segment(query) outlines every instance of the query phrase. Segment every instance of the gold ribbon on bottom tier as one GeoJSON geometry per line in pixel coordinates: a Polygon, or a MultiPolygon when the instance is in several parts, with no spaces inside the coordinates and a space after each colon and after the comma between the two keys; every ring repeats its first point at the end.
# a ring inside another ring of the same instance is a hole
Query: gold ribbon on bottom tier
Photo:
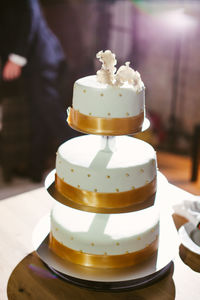
{"type": "Polygon", "coordinates": [[[150,244],[144,248],[140,250],[135,252],[122,254],[118,255],[106,255],[108,254],[101,255],[85,253],[84,252],[71,249],[57,241],[50,232],[49,245],[50,249],[57,255],[62,258],[69,261],[73,262],[73,263],[89,267],[102,268],[116,268],[132,266],[137,264],[151,257],[157,251],[158,245],[158,237],[150,244]]]}

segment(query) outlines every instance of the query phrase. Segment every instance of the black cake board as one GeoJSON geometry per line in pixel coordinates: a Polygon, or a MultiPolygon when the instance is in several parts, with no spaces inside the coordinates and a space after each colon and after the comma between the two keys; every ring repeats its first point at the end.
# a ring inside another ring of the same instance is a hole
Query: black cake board
{"type": "Polygon", "coordinates": [[[120,292],[132,290],[145,287],[150,285],[158,281],[168,274],[172,269],[173,271],[174,265],[172,261],[169,264],[159,271],[154,273],[154,274],[137,279],[115,282],[107,282],[101,281],[101,282],[81,279],[72,277],[55,270],[51,267],[48,266],[51,271],[69,283],[84,288],[90,289],[95,291],[104,292],[120,292]]]}

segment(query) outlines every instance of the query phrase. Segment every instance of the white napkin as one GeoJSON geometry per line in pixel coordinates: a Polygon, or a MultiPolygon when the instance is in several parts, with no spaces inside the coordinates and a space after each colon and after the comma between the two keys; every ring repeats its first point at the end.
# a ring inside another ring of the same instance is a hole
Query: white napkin
{"type": "Polygon", "coordinates": [[[200,230],[200,197],[198,196],[194,198],[198,199],[196,200],[185,200],[180,204],[175,205],[174,204],[173,209],[175,213],[184,217],[196,227],[198,227],[200,230]]]}

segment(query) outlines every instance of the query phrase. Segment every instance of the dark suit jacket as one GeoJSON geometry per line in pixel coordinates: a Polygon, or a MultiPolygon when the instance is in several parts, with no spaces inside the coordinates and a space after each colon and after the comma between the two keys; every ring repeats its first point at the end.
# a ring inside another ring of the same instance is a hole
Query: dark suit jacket
{"type": "Polygon", "coordinates": [[[60,44],[54,34],[50,31],[42,14],[39,5],[38,0],[0,0],[0,55],[3,61],[6,61],[10,53],[14,53],[27,58],[28,63],[26,67],[27,71],[35,69],[45,68],[49,66],[53,66],[57,64],[61,61],[66,60],[60,44]]]}
{"type": "MultiPolygon", "coordinates": [[[[66,62],[64,54],[59,41],[48,27],[41,11],[38,0],[0,0],[0,54],[4,62],[8,59],[8,55],[12,53],[17,54],[26,58],[27,62],[26,66],[23,68],[26,90],[28,97],[31,112],[30,116],[33,135],[36,139],[34,149],[38,149],[41,152],[39,144],[45,140],[44,136],[51,135],[62,142],[68,137],[73,135],[72,130],[66,125],[66,109],[67,105],[66,97],[67,93],[65,85],[67,73],[66,62]],[[38,133],[41,133],[40,142],[38,133]]],[[[4,84],[8,86],[10,91],[10,85],[12,81],[4,84]]]]}

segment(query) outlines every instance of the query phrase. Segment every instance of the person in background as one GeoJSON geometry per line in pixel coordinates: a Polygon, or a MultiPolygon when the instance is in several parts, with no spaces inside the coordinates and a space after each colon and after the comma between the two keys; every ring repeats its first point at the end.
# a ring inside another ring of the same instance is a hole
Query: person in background
{"type": "Polygon", "coordinates": [[[30,108],[30,125],[31,129],[30,152],[30,163],[27,169],[28,175],[35,181],[41,181],[46,162],[50,149],[54,152],[57,147],[66,140],[76,135],[75,131],[69,128],[66,122],[66,113],[67,103],[65,85],[65,81],[67,74],[67,68],[66,59],[61,46],[58,40],[48,27],[40,8],[38,0],[1,0],[0,7],[0,54],[2,62],[2,77],[3,81],[12,81],[22,76],[24,78],[26,93],[30,108]]]}

